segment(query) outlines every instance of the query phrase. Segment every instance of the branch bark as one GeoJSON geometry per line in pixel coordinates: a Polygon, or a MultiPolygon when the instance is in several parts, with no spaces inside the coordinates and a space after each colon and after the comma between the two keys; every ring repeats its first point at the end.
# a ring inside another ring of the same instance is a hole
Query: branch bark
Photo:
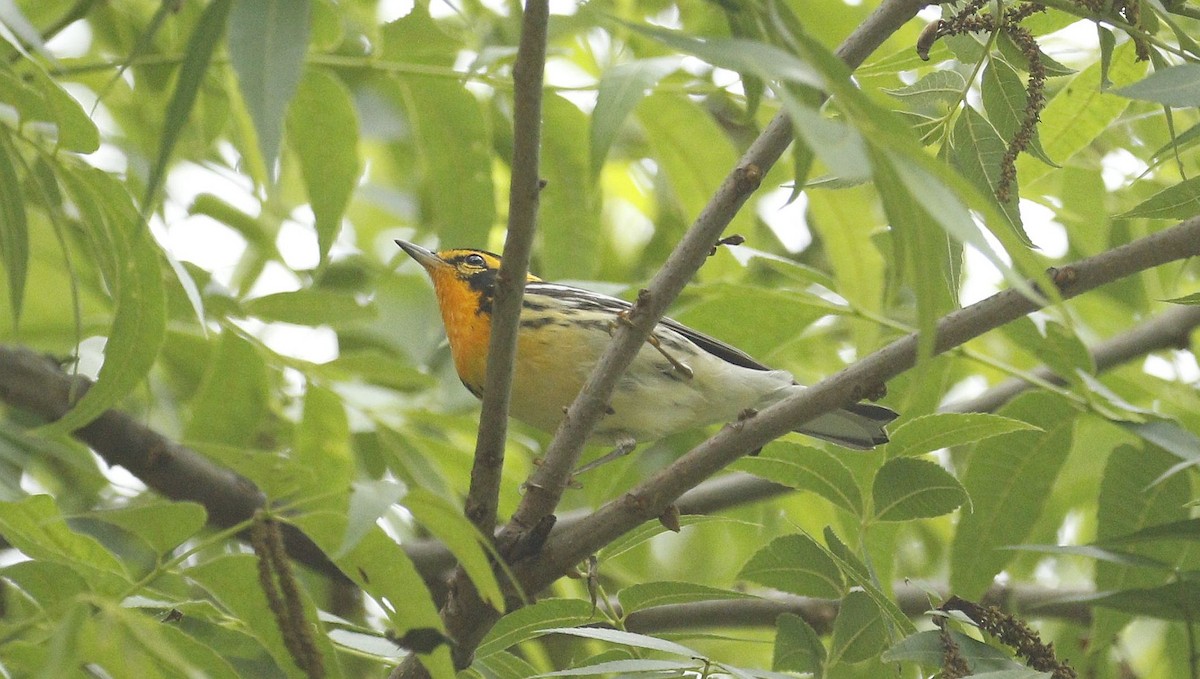
{"type": "MultiPolygon", "coordinates": [[[[232,471],[216,465],[196,451],[171,440],[121,411],[109,410],[88,425],[74,432],[73,436],[89,446],[109,464],[125,468],[158,493],[173,500],[196,502],[204,506],[210,523],[219,527],[230,527],[246,521],[264,506],[265,498],[253,483],[232,471]]],[[[80,397],[93,383],[85,377],[66,375],[52,359],[25,348],[0,345],[0,400],[50,421],[59,420],[73,405],[72,396],[80,397]]],[[[318,547],[293,525],[285,524],[280,527],[288,554],[298,561],[336,580],[348,580],[318,547]]]]}

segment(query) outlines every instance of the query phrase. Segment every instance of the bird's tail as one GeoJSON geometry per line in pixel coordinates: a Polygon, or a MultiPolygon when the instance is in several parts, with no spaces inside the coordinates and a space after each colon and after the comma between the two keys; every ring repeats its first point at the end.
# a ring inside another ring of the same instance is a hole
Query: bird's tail
{"type": "Polygon", "coordinates": [[[883,406],[862,403],[857,403],[842,409],[828,413],[806,423],[795,431],[846,447],[861,450],[868,450],[889,441],[885,426],[899,415],[895,412],[883,406]]]}

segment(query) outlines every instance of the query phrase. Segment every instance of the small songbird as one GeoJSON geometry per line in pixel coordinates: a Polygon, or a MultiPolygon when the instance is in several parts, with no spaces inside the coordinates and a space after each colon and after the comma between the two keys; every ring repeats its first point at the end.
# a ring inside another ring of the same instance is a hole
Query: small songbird
{"type": "MultiPolygon", "coordinates": [[[[764,408],[803,389],[787,371],[769,369],[739,349],[664,317],[616,386],[608,410],[591,435],[589,442],[626,446],[715,423],[733,421],[745,413],[764,408]]],[[[609,343],[616,323],[633,307],[629,302],[580,288],[545,282],[530,274],[525,289],[520,320],[510,407],[511,415],[546,432],[555,432],[566,407],[572,402],[609,343]]],[[[432,280],[458,375],[467,389],[477,397],[482,397],[490,335],[492,305],[501,257],[476,249],[451,249],[435,253],[399,239],[396,243],[425,269],[432,280]]],[[[898,416],[893,410],[877,405],[855,404],[809,421],[795,431],[851,448],[866,449],[888,442],[885,425],[898,416]]]]}

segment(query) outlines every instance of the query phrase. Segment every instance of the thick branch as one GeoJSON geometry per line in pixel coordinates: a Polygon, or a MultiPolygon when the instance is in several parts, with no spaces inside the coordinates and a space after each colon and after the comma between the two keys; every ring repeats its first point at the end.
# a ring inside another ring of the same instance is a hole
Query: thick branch
{"type": "MultiPolygon", "coordinates": [[[[195,451],[168,439],[124,412],[110,410],[72,435],[89,446],[109,464],[123,467],[160,495],[175,500],[196,502],[204,506],[210,523],[219,527],[229,527],[250,519],[266,500],[252,482],[227,469],[217,466],[195,451]]],[[[92,385],[86,377],[68,377],[54,361],[29,349],[0,344],[0,400],[50,421],[58,420],[70,409],[72,393],[78,398],[92,385]]],[[[288,553],[293,558],[337,580],[345,577],[320,549],[293,526],[284,523],[281,527],[288,553]]]]}
{"type": "MultiPolygon", "coordinates": [[[[526,563],[519,573],[527,591],[539,591],[579,561],[641,523],[662,513],[676,498],[748,451],[762,446],[808,420],[849,403],[911,367],[917,360],[918,336],[914,333],[894,342],[814,386],[766,409],[750,420],[726,428],[620,498],[613,500],[570,529],[553,535],[537,560],[526,563]]],[[[1165,263],[1200,255],[1200,216],[1168,229],[1063,268],[1062,297],[1072,298],[1101,285],[1165,263]]],[[[1038,303],[1011,289],[943,317],[936,325],[935,352],[941,353],[1040,308],[1038,303]]]]}
{"type": "MultiPolygon", "coordinates": [[[[1095,344],[1090,349],[1097,371],[1102,372],[1159,350],[1188,347],[1190,335],[1200,324],[1200,306],[1182,306],[1172,308],[1127,331],[1095,344]]],[[[732,473],[707,480],[686,492],[675,503],[682,515],[708,514],[794,492],[791,488],[746,473],[732,473]]],[[[993,412],[1018,395],[1036,386],[1030,382],[1014,378],[997,384],[973,398],[951,404],[943,408],[942,412],[993,412]]],[[[426,578],[444,572],[455,564],[453,556],[441,543],[434,540],[421,540],[405,544],[405,550],[426,578]]],[[[554,529],[554,534],[567,529],[583,520],[592,510],[576,510],[560,515],[554,529]]],[[[1044,381],[1063,385],[1064,380],[1045,366],[1032,370],[1033,374],[1044,381]]]]}
{"type": "MultiPolygon", "coordinates": [[[[1152,319],[1095,346],[1091,352],[1097,371],[1104,371],[1112,367],[1157,350],[1172,348],[1188,348],[1191,331],[1200,323],[1200,306],[1181,306],[1175,307],[1152,319]]],[[[1032,386],[1028,381],[1018,378],[1012,378],[990,388],[976,397],[952,404],[942,410],[948,412],[991,412],[1032,386]]],[[[1031,372],[1035,377],[1053,384],[1064,385],[1067,381],[1048,367],[1042,366],[1031,372]]]]}
{"type": "MultiPolygon", "coordinates": [[[[819,634],[829,634],[839,609],[839,601],[775,593],[760,598],[732,600],[727,599],[658,606],[637,611],[625,618],[627,631],[649,634],[680,630],[693,631],[708,628],[755,627],[774,627],[779,614],[789,613],[801,617],[819,634]]],[[[1039,618],[1064,620],[1081,625],[1090,624],[1092,610],[1088,604],[1069,600],[1089,592],[1060,590],[1024,585],[1004,586],[994,585],[980,603],[1039,618]]],[[[920,617],[932,608],[929,596],[930,590],[944,600],[950,593],[947,586],[920,587],[904,582],[894,584],[895,603],[910,618],[920,617]]]]}

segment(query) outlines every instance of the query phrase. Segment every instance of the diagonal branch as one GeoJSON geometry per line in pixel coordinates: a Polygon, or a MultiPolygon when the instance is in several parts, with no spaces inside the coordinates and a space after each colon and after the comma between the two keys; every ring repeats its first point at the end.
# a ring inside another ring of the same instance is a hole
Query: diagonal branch
{"type": "MultiPolygon", "coordinates": [[[[527,491],[511,522],[502,529],[499,540],[502,545],[515,539],[550,516],[558,505],[571,473],[576,466],[585,440],[605,410],[615,385],[641,348],[655,325],[705,260],[712,246],[751,194],[757,189],[762,178],[779,159],[792,140],[792,125],[786,114],[780,111],[770,122],[731,171],[645,290],[641,291],[626,324],[621,324],[614,333],[614,338],[565,415],[544,457],[544,461],[527,482],[527,491]]],[[[853,70],[889,36],[914,16],[925,3],[921,0],[887,0],[842,44],[837,53],[853,70]]]]}
{"type": "MultiPolygon", "coordinates": [[[[802,392],[761,411],[754,418],[724,429],[621,497],[610,502],[574,526],[551,537],[537,560],[520,564],[519,575],[527,591],[538,591],[591,553],[645,521],[659,515],[683,493],[743,455],[783,435],[799,424],[856,400],[859,395],[911,368],[917,361],[918,337],[915,333],[902,338],[802,392]]],[[[1200,215],[1165,230],[1062,268],[1058,279],[1063,299],[1074,297],[1099,286],[1163,264],[1200,255],[1200,215]]],[[[936,325],[935,353],[943,352],[1041,308],[1038,303],[1010,289],[942,317],[936,325]]]]}
{"type": "MultiPolygon", "coordinates": [[[[1191,334],[1200,324],[1200,307],[1193,306],[1174,307],[1140,324],[1132,329],[1095,344],[1090,349],[1097,371],[1102,372],[1157,351],[1173,348],[1187,348],[1191,334]]],[[[712,478],[685,492],[675,503],[682,515],[709,514],[794,492],[793,488],[780,485],[753,475],[739,472],[712,478]]],[[[973,398],[954,403],[942,408],[942,412],[993,412],[1018,395],[1035,387],[1032,383],[1015,378],[997,384],[973,398]]],[[[427,579],[454,566],[454,557],[440,542],[430,539],[406,543],[403,547],[427,579]]],[[[584,519],[592,510],[570,511],[559,516],[552,535],[572,527],[584,519]]],[[[1066,382],[1045,366],[1034,369],[1033,374],[1045,381],[1058,384],[1066,382]]]]}

